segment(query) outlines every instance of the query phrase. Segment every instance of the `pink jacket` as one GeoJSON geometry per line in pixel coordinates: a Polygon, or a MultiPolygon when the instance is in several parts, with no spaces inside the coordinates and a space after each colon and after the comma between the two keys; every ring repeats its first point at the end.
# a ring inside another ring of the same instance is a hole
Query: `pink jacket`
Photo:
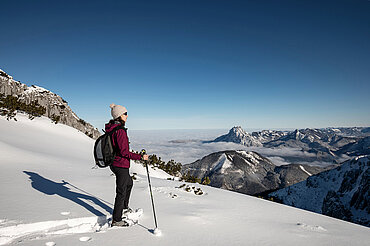
{"type": "MultiPolygon", "coordinates": [[[[130,159],[133,160],[138,160],[142,159],[140,154],[136,154],[129,151],[129,142],[128,138],[127,133],[124,129],[120,129],[116,131],[115,131],[112,136],[114,149],[118,149],[119,150],[112,165],[118,167],[126,168],[130,168],[130,159]]],[[[116,122],[112,123],[110,122],[105,125],[105,131],[108,132],[112,131],[114,128],[120,125],[121,124],[116,122]]]]}

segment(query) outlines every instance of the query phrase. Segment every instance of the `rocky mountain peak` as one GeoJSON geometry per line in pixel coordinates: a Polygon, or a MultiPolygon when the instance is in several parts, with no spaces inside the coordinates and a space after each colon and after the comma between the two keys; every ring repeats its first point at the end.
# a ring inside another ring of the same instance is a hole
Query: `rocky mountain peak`
{"type": "Polygon", "coordinates": [[[51,119],[54,118],[59,117],[59,123],[61,123],[75,128],[79,130],[89,136],[95,139],[99,137],[100,135],[99,131],[90,124],[83,120],[78,117],[72,110],[68,105],[67,101],[58,95],[44,88],[35,85],[29,86],[13,79],[13,77],[9,75],[0,69],[0,94],[6,96],[10,95],[18,98],[18,100],[24,103],[29,104],[36,102],[46,109],[44,116],[45,116],[51,119]]]}
{"type": "Polygon", "coordinates": [[[10,78],[10,80],[14,78],[13,77],[7,74],[7,73],[0,69],[0,76],[1,76],[9,80],[10,78]]]}
{"type": "Polygon", "coordinates": [[[235,126],[229,130],[229,134],[223,135],[215,139],[214,142],[232,142],[245,145],[246,146],[262,146],[262,143],[257,139],[248,133],[240,126],[235,126]]]}

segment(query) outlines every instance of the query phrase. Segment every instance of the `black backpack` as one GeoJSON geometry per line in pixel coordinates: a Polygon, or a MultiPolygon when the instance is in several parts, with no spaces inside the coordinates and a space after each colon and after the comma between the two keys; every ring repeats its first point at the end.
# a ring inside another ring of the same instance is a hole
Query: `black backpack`
{"type": "MultiPolygon", "coordinates": [[[[126,128],[121,125],[116,127],[111,131],[107,133],[108,132],[106,132],[95,141],[94,150],[94,156],[96,165],[102,168],[110,166],[113,162],[115,158],[117,152],[118,151],[113,148],[113,142],[114,140],[112,136],[114,132],[120,129],[124,129],[126,132],[126,128]]],[[[117,143],[116,146],[118,146],[117,143]]]]}

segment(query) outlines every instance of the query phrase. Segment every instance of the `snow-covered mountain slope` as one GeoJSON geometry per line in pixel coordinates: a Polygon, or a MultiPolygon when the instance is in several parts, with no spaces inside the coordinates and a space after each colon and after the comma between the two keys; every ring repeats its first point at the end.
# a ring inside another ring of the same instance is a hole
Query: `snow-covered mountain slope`
{"type": "Polygon", "coordinates": [[[19,116],[18,122],[8,121],[0,116],[0,245],[14,244],[21,245],[158,245],[166,246],[181,245],[358,245],[366,245],[370,238],[369,228],[245,195],[196,184],[189,185],[196,187],[188,192],[179,186],[182,182],[167,180],[168,175],[158,170],[151,170],[153,193],[159,227],[163,233],[161,237],[154,236],[150,231],[154,226],[147,180],[145,169],[139,164],[132,163],[132,172],[138,173],[134,186],[130,206],[134,208],[140,207],[144,209],[144,214],[140,219],[139,224],[129,228],[109,228],[108,223],[115,193],[115,180],[109,169],[92,169],[93,165],[92,149],[94,141],[82,133],[71,127],[52,124],[48,118],[37,118],[31,121],[24,117],[19,116]],[[193,191],[200,187],[205,194],[197,196],[193,191]]]}
{"type": "Polygon", "coordinates": [[[277,198],[285,204],[346,220],[351,221],[365,225],[370,226],[370,168],[370,155],[352,158],[354,159],[347,161],[340,166],[336,168],[310,177],[305,181],[277,191],[270,194],[270,196],[277,198]]]}
{"type": "Polygon", "coordinates": [[[210,154],[190,164],[182,166],[182,173],[191,175],[203,179],[209,177],[211,182],[210,185],[216,187],[251,195],[258,195],[291,185],[302,181],[306,179],[310,176],[326,170],[325,168],[306,165],[292,164],[280,166],[276,166],[267,158],[255,152],[249,151],[239,151],[230,150],[226,151],[222,151],[210,154]]]}

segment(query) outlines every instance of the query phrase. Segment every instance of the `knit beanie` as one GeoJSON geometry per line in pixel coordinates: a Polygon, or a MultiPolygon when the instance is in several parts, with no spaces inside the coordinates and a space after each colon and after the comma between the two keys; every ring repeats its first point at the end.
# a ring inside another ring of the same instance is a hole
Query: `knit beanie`
{"type": "Polygon", "coordinates": [[[112,114],[113,119],[117,119],[118,118],[122,115],[127,112],[127,109],[123,106],[119,105],[115,105],[113,102],[111,105],[110,103],[111,112],[111,116],[112,114]]]}

